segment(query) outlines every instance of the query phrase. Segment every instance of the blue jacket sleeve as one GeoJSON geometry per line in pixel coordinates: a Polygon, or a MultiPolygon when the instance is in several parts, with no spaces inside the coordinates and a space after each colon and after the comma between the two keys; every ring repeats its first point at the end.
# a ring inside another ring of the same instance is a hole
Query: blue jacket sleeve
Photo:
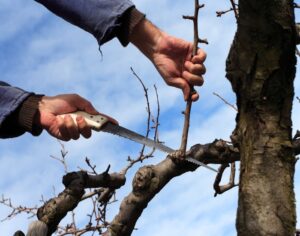
{"type": "Polygon", "coordinates": [[[71,23],[91,33],[97,39],[99,44],[101,45],[115,37],[118,30],[121,26],[121,21],[122,17],[130,8],[134,7],[133,3],[129,0],[35,0],[42,4],[51,11],[62,18],[71,23]]]}
{"type": "Polygon", "coordinates": [[[0,127],[2,126],[1,125],[8,116],[14,112],[31,93],[25,91],[18,88],[12,87],[7,84],[7,83],[0,81],[0,127]]]}

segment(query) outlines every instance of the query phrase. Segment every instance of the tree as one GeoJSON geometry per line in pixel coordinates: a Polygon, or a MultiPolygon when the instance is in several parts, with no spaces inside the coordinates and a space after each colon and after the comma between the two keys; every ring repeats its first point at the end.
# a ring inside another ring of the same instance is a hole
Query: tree
{"type": "Polygon", "coordinates": [[[239,148],[240,154],[241,167],[237,229],[239,235],[293,235],[295,231],[295,224],[296,220],[293,182],[295,163],[295,153],[292,142],[292,130],[291,112],[294,93],[293,85],[296,61],[295,56],[296,38],[293,1],[241,1],[239,3],[239,13],[238,28],[227,62],[227,75],[237,96],[238,113],[237,118],[237,125],[233,135],[234,144],[239,148]]]}
{"type": "MultiPolygon", "coordinates": [[[[237,124],[232,136],[232,145],[220,139],[205,145],[198,144],[193,146],[187,154],[205,163],[217,163],[222,165],[215,184],[216,193],[220,193],[234,186],[234,182],[224,189],[219,184],[223,171],[229,163],[240,161],[241,165],[239,193],[239,203],[237,221],[237,230],[239,235],[294,235],[296,222],[293,186],[294,167],[296,162],[295,155],[299,154],[300,141],[298,135],[292,140],[291,123],[291,113],[293,97],[293,82],[295,75],[295,63],[296,37],[293,2],[277,1],[260,1],[239,0],[238,16],[233,2],[233,8],[238,18],[238,28],[227,61],[227,76],[237,97],[238,112],[236,120],[237,124]]],[[[196,169],[195,165],[185,162],[183,156],[177,153],[168,157],[158,164],[145,166],[138,170],[133,181],[133,188],[131,193],[122,201],[119,213],[114,219],[105,235],[130,235],[138,218],[151,200],[172,178],[196,169]]],[[[125,178],[122,172],[116,175],[107,174],[109,169],[96,177],[88,175],[84,172],[72,173],[65,176],[63,181],[66,188],[59,198],[54,198],[38,211],[39,219],[47,223],[49,229],[52,229],[52,224],[54,219],[53,231],[66,212],[74,208],[82,198],[84,188],[99,186],[115,189],[124,184],[125,178]],[[70,204],[63,213],[55,211],[62,208],[57,206],[58,199],[63,201],[61,206],[66,206],[66,202],[70,204]],[[49,217],[54,212],[55,218],[49,217]]],[[[100,197],[110,196],[111,191],[100,192],[100,197]]],[[[107,198],[102,201],[107,204],[107,198]]]]}

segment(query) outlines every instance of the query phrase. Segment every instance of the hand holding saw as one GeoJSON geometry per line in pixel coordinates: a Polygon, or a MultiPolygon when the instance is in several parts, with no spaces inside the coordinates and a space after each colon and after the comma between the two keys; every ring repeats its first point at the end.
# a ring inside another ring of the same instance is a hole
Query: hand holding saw
{"type": "MultiPolygon", "coordinates": [[[[117,135],[122,137],[133,141],[162,151],[169,154],[175,152],[175,150],[171,148],[144,136],[114,123],[110,122],[106,116],[100,115],[92,115],[87,113],[83,111],[79,111],[71,113],[65,114],[66,115],[70,115],[76,123],[76,116],[82,116],[91,128],[96,131],[101,131],[117,135]]],[[[184,159],[192,163],[206,168],[213,171],[218,172],[218,171],[211,167],[189,156],[184,159]]],[[[63,117],[65,115],[60,115],[63,117]]]]}

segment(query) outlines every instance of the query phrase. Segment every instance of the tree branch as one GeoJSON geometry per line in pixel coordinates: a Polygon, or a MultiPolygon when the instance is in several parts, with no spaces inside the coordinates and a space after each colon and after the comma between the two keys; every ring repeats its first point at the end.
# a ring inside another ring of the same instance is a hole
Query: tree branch
{"type": "Polygon", "coordinates": [[[59,223],[66,215],[70,211],[76,208],[76,207],[82,199],[85,191],[83,190],[86,188],[91,188],[108,187],[112,189],[117,189],[125,184],[125,176],[117,174],[108,174],[107,171],[99,175],[88,175],[86,172],[81,171],[69,173],[63,177],[63,183],[66,187],[64,191],[60,193],[57,197],[53,198],[46,202],[43,206],[38,209],[37,215],[39,220],[45,223],[48,227],[48,236],[55,232],[59,223]]]}
{"type": "Polygon", "coordinates": [[[220,182],[221,182],[223,174],[226,168],[230,166],[227,164],[222,164],[219,169],[215,181],[214,185],[215,193],[214,197],[215,196],[216,198],[217,194],[221,194],[233,188],[234,187],[238,186],[238,185],[234,183],[236,169],[235,168],[235,162],[231,163],[231,170],[229,183],[225,185],[220,186],[220,182]]]}
{"type": "MultiPolygon", "coordinates": [[[[192,86],[191,88],[191,92],[187,101],[186,106],[184,113],[185,118],[184,119],[184,124],[182,134],[181,144],[180,149],[182,157],[183,156],[185,156],[186,149],[187,145],[188,136],[190,121],[190,115],[191,111],[192,103],[191,97],[194,92],[196,92],[192,86]]],[[[199,0],[195,0],[194,12],[194,16],[183,16],[184,19],[188,19],[193,21],[194,35],[193,49],[192,56],[196,56],[198,48],[198,44],[199,42],[208,43],[206,39],[203,40],[199,38],[198,29],[198,17],[199,9],[205,6],[203,5],[205,4],[199,5],[199,0]]]]}
{"type": "MultiPolygon", "coordinates": [[[[181,158],[174,159],[169,156],[164,160],[156,165],[145,166],[139,169],[134,178],[132,192],[122,201],[119,212],[112,222],[108,230],[104,235],[117,236],[126,236],[131,235],[137,220],[153,197],[173,178],[187,172],[196,170],[198,166],[190,163],[181,158]]],[[[212,143],[203,145],[198,144],[192,147],[190,151],[186,154],[198,160],[207,164],[210,163],[225,163],[237,161],[239,158],[239,153],[224,141],[220,140],[216,140],[212,143]]]]}
{"type": "MultiPolygon", "coordinates": [[[[102,235],[106,236],[127,236],[131,235],[137,220],[154,196],[173,178],[181,175],[187,172],[197,170],[198,166],[185,161],[181,158],[173,159],[169,155],[166,159],[156,165],[145,166],[139,169],[135,176],[132,184],[133,186],[132,192],[122,201],[119,212],[110,225],[109,230],[102,235]]],[[[219,164],[226,165],[240,160],[240,154],[237,148],[235,148],[227,142],[222,140],[215,140],[214,142],[202,145],[198,144],[194,145],[187,153],[187,155],[206,164],[219,164]]],[[[231,175],[231,179],[228,185],[223,186],[222,191],[225,191],[235,186],[233,179],[234,179],[234,171],[232,170],[231,175]]],[[[294,141],[295,152],[299,154],[300,152],[300,139],[294,141]]]]}

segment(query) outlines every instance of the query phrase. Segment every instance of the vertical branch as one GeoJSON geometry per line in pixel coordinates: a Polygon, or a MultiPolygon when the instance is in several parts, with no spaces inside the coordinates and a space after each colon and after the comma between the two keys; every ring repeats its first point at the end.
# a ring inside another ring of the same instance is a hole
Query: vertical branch
{"type": "MultiPolygon", "coordinates": [[[[184,117],[185,115],[181,143],[180,150],[184,157],[186,150],[187,142],[189,129],[190,121],[190,115],[192,104],[191,95],[196,92],[195,91],[193,87],[191,87],[191,92],[186,104],[186,108],[184,112],[184,117]]],[[[198,30],[198,13],[200,8],[204,7],[204,4],[200,5],[199,4],[199,0],[195,0],[195,3],[194,16],[183,16],[184,19],[188,19],[193,21],[194,31],[194,36],[193,49],[192,56],[196,56],[198,48],[198,43],[201,42],[207,43],[207,40],[203,40],[199,39],[198,30]]]]}
{"type": "Polygon", "coordinates": [[[232,8],[234,12],[236,20],[238,20],[238,11],[236,7],[236,4],[234,0],[230,0],[230,2],[232,6],[232,8]]]}

